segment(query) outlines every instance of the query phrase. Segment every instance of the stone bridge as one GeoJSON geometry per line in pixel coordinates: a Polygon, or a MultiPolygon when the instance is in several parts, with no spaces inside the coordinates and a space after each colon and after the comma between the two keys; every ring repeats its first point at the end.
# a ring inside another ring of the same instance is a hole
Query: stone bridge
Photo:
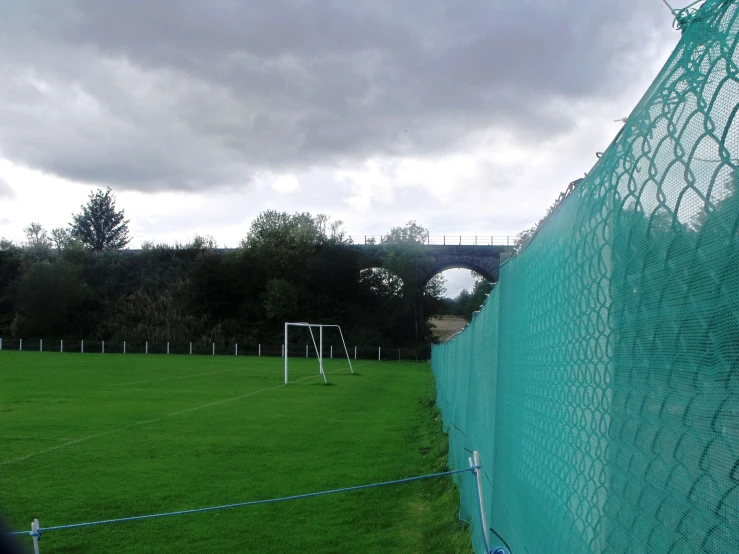
{"type": "MultiPolygon", "coordinates": [[[[370,244],[366,245],[353,245],[348,247],[358,250],[361,268],[386,268],[388,257],[395,251],[407,254],[409,263],[413,266],[414,280],[422,286],[438,273],[451,268],[461,268],[475,271],[489,281],[494,283],[498,281],[501,256],[505,257],[514,251],[513,246],[491,245],[412,245],[406,248],[403,244],[370,244]]],[[[398,275],[405,281],[410,276],[398,275]]]]}
{"type": "Polygon", "coordinates": [[[358,253],[360,269],[383,268],[394,272],[403,281],[405,293],[412,302],[414,323],[416,331],[416,341],[420,338],[419,332],[425,320],[424,311],[424,289],[429,280],[442,271],[453,268],[461,268],[473,270],[492,283],[497,283],[501,260],[514,251],[514,247],[506,245],[447,245],[389,243],[348,245],[358,253]],[[401,259],[401,263],[397,263],[395,256],[401,259]]]}

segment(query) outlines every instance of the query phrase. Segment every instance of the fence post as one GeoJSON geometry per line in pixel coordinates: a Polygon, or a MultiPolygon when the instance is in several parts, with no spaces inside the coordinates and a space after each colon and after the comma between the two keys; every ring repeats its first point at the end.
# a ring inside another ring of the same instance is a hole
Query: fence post
{"type": "Polygon", "coordinates": [[[145,344],[145,354],[148,354],[148,341],[146,341],[145,344]]]}
{"type": "Polygon", "coordinates": [[[474,476],[477,481],[477,489],[482,528],[486,547],[490,544],[489,539],[489,535],[485,511],[485,507],[482,484],[483,485],[481,472],[479,468],[481,465],[479,451],[473,451],[472,455],[469,459],[470,466],[473,467],[477,466],[478,469],[473,469],[474,476]]]}
{"type": "Polygon", "coordinates": [[[170,343],[168,340],[167,345],[167,354],[170,354],[170,343]]]}
{"type": "Polygon", "coordinates": [[[81,353],[84,353],[84,341],[82,338],[81,343],[81,353]]]}
{"type": "Polygon", "coordinates": [[[43,352],[43,339],[40,339],[40,344],[39,351],[42,352],[43,352]]]}
{"type": "Polygon", "coordinates": [[[33,521],[31,525],[31,533],[33,544],[34,554],[40,554],[39,547],[39,541],[40,535],[39,530],[40,526],[39,521],[36,517],[33,521]]]}
{"type": "Polygon", "coordinates": [[[189,354],[192,355],[192,342],[190,342],[189,345],[189,354]]]}
{"type": "Polygon", "coordinates": [[[258,356],[261,356],[261,344],[259,344],[258,347],[258,356]]]}

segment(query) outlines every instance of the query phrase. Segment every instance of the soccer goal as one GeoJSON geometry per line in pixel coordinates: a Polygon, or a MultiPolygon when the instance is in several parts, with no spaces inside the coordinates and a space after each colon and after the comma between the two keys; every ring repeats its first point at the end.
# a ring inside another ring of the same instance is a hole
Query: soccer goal
{"type": "Polygon", "coordinates": [[[319,373],[326,384],[327,380],[323,365],[323,341],[324,329],[337,330],[342,343],[351,373],[354,373],[349,354],[340,325],[331,324],[315,324],[303,322],[285,322],[284,349],[284,383],[288,384],[289,372],[289,333],[291,327],[306,328],[308,330],[318,362],[319,373]],[[318,340],[315,339],[318,334],[318,340]]]}

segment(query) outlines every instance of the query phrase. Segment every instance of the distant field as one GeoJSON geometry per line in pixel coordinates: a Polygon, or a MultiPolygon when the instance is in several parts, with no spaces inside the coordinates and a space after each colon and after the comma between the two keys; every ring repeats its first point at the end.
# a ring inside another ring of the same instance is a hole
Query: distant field
{"type": "MultiPolygon", "coordinates": [[[[317,376],[316,360],[297,359],[290,364],[296,382],[283,387],[281,358],[191,356],[71,354],[1,351],[0,356],[0,511],[16,530],[25,530],[37,516],[42,527],[270,498],[406,477],[445,470],[447,440],[434,413],[432,376],[428,364],[358,361],[355,366],[356,376],[349,375],[345,361],[327,359],[328,387],[317,376]]],[[[244,552],[470,552],[469,533],[457,523],[458,497],[450,477],[421,482],[268,505],[46,533],[41,540],[41,553],[155,552],[162,553],[244,552]]]]}
{"type": "Polygon", "coordinates": [[[463,317],[455,316],[434,316],[429,319],[433,336],[439,340],[444,340],[465,328],[468,322],[463,317]]]}

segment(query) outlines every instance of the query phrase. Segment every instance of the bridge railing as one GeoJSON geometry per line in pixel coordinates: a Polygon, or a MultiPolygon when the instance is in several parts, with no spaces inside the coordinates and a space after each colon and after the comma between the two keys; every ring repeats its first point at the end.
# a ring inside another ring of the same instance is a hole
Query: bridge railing
{"type": "MultiPolygon", "coordinates": [[[[475,245],[482,246],[513,246],[516,242],[516,236],[471,235],[430,235],[425,243],[429,245],[460,245],[471,246],[475,245]]],[[[386,236],[381,235],[351,235],[349,238],[351,243],[360,245],[365,244],[384,244],[386,236]]]]}

